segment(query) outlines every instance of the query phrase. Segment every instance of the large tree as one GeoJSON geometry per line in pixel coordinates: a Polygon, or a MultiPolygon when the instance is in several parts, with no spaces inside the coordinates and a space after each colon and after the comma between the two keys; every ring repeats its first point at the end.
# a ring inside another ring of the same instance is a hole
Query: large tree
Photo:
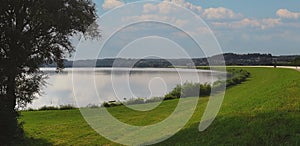
{"type": "Polygon", "coordinates": [[[0,98],[0,145],[8,145],[16,138],[22,136],[22,130],[17,119],[18,117],[17,106],[24,106],[32,101],[39,92],[44,81],[44,75],[39,68],[42,64],[56,63],[58,71],[63,68],[63,59],[75,50],[70,41],[70,37],[82,34],[93,37],[98,36],[97,25],[94,23],[97,17],[94,3],[90,0],[1,0],[0,9],[0,98]]]}

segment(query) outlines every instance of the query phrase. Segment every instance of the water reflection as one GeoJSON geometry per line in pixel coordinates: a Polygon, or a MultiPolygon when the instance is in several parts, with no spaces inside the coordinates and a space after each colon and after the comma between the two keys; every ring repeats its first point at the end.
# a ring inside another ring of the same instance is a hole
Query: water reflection
{"type": "Polygon", "coordinates": [[[100,104],[105,101],[116,100],[118,101],[127,100],[131,98],[144,98],[159,97],[164,95],[173,89],[177,84],[181,84],[185,82],[190,82],[211,83],[223,77],[223,73],[206,70],[198,70],[198,71],[187,69],[168,69],[146,68],[148,69],[136,68],[132,69],[124,68],[113,69],[109,68],[80,68],[66,69],[61,73],[56,73],[54,69],[50,68],[44,68],[43,70],[48,74],[49,78],[47,79],[48,85],[44,88],[44,92],[39,98],[34,100],[32,104],[27,106],[31,108],[38,108],[45,105],[50,106],[55,106],[71,104],[72,105],[82,107],[92,104],[100,104]],[[76,95],[76,98],[73,96],[76,95]]]}

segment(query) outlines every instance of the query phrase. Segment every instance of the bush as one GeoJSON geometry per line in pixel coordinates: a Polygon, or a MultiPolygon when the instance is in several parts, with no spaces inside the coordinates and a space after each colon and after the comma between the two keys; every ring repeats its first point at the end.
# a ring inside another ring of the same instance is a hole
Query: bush
{"type": "Polygon", "coordinates": [[[178,98],[193,97],[197,97],[208,96],[211,94],[211,90],[213,89],[216,91],[221,91],[224,86],[228,87],[236,85],[241,83],[245,81],[250,75],[250,73],[244,70],[240,69],[229,69],[228,72],[228,76],[226,81],[220,81],[220,80],[213,83],[212,85],[207,83],[203,84],[197,83],[186,83],[182,85],[177,85],[172,91],[165,95],[165,96],[164,100],[168,100],[178,98]]]}
{"type": "Polygon", "coordinates": [[[98,108],[102,106],[100,105],[101,106],[94,104],[89,104],[85,107],[90,108],[98,108]]]}
{"type": "Polygon", "coordinates": [[[164,100],[168,100],[173,99],[180,98],[182,91],[181,93],[182,89],[181,85],[177,85],[172,91],[165,95],[164,100]]]}
{"type": "Polygon", "coordinates": [[[236,85],[241,83],[245,81],[246,81],[247,78],[250,77],[250,73],[244,70],[240,69],[239,70],[235,69],[230,69],[228,70],[229,74],[228,76],[229,80],[228,78],[226,82],[226,87],[228,87],[236,85]]]}
{"type": "Polygon", "coordinates": [[[75,109],[77,108],[72,105],[60,105],[59,109],[62,110],[66,110],[75,109]]]}
{"type": "Polygon", "coordinates": [[[122,103],[118,102],[105,102],[100,106],[103,107],[113,107],[123,105],[122,103]]]}
{"type": "Polygon", "coordinates": [[[39,110],[41,111],[46,110],[58,110],[60,108],[53,106],[44,106],[38,109],[39,110]]]}
{"type": "MultiPolygon", "coordinates": [[[[200,88],[201,85],[198,83],[186,83],[182,85],[182,91],[181,98],[199,96],[200,88]]],[[[179,97],[180,99],[180,96],[179,97]]]]}
{"type": "Polygon", "coordinates": [[[25,111],[35,111],[35,109],[31,108],[29,108],[25,111]]]}
{"type": "Polygon", "coordinates": [[[214,82],[212,86],[212,87],[214,91],[218,91],[223,90],[224,84],[226,87],[227,82],[226,81],[222,81],[221,80],[214,82]]]}
{"type": "Polygon", "coordinates": [[[161,97],[155,97],[148,99],[144,102],[146,103],[159,102],[163,100],[165,98],[161,97]]]}
{"type": "Polygon", "coordinates": [[[207,83],[203,84],[197,83],[185,83],[182,85],[177,85],[172,91],[165,95],[165,99],[163,100],[166,100],[178,98],[192,97],[207,96],[211,93],[211,85],[207,83]]]}
{"type": "Polygon", "coordinates": [[[212,88],[210,84],[204,83],[206,84],[200,84],[200,96],[206,96],[210,95],[211,91],[212,88]]]}
{"type": "Polygon", "coordinates": [[[110,107],[110,104],[108,102],[104,102],[102,105],[102,107],[110,107]]]}
{"type": "MultiPolygon", "coordinates": [[[[75,109],[77,108],[72,105],[60,105],[59,107],[53,106],[44,106],[38,109],[39,111],[50,110],[66,110],[75,109]]],[[[28,110],[32,110],[34,109],[30,109],[28,110]]]]}
{"type": "Polygon", "coordinates": [[[130,99],[124,103],[127,105],[140,104],[144,104],[145,102],[143,98],[138,98],[136,99],[130,99]]]}

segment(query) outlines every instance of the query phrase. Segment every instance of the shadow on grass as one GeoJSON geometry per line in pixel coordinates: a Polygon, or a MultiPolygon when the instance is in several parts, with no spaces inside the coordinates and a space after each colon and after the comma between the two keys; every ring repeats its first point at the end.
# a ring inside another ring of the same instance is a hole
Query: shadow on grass
{"type": "Polygon", "coordinates": [[[199,123],[195,123],[187,128],[182,130],[169,139],[156,145],[224,145],[300,145],[300,116],[299,111],[273,111],[271,112],[265,113],[249,114],[237,113],[223,116],[219,116],[208,129],[202,132],[198,132],[198,127],[199,123]]]}
{"type": "Polygon", "coordinates": [[[40,139],[29,137],[25,137],[24,140],[20,141],[15,144],[17,146],[52,146],[53,144],[45,139],[40,139]]]}

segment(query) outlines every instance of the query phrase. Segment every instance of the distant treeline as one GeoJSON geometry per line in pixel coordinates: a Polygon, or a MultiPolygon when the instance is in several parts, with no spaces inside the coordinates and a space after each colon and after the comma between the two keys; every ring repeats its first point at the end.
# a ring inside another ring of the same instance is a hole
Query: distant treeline
{"type": "MultiPolygon", "coordinates": [[[[83,60],[71,61],[65,60],[64,63],[65,67],[132,67],[141,68],[145,67],[162,68],[176,66],[198,66],[219,65],[224,64],[224,60],[226,65],[240,65],[244,66],[253,65],[291,65],[291,62],[300,55],[284,56],[273,56],[270,54],[261,54],[257,53],[249,54],[244,54],[224,53],[226,54],[211,56],[213,57],[203,58],[181,59],[136,59],[114,58],[103,59],[91,60],[83,60]]],[[[52,63],[54,64],[43,65],[43,67],[56,67],[56,63],[52,63]]]]}

